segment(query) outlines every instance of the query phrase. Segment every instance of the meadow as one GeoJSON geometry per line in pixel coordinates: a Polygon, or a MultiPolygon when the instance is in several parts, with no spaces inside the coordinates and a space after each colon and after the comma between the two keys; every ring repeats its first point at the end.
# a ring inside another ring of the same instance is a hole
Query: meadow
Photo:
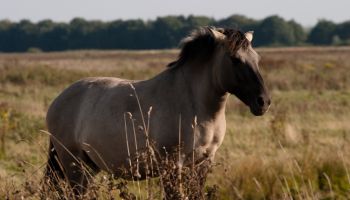
{"type": "MultiPolygon", "coordinates": [[[[263,48],[257,49],[262,58],[260,65],[263,76],[272,96],[272,104],[268,113],[262,117],[255,117],[250,113],[248,108],[235,97],[231,95],[227,107],[227,129],[225,139],[216,156],[215,163],[206,183],[217,190],[218,199],[350,199],[350,47],[306,47],[304,48],[263,48]]],[[[165,50],[163,51],[69,51],[57,53],[38,53],[0,54],[0,199],[39,199],[40,182],[42,179],[47,157],[48,136],[39,130],[45,130],[45,114],[52,100],[69,84],[84,77],[95,76],[112,76],[130,79],[147,79],[164,70],[166,65],[177,57],[178,50],[165,50]]],[[[118,192],[114,191],[115,199],[118,199],[118,192]]]]}

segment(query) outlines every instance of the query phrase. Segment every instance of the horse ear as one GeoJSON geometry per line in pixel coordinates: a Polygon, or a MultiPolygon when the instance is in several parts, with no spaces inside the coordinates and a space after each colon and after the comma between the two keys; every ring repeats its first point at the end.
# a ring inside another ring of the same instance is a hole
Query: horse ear
{"type": "Polygon", "coordinates": [[[253,35],[254,31],[249,31],[245,33],[245,35],[246,39],[250,42],[252,42],[253,38],[253,35]]]}
{"type": "Polygon", "coordinates": [[[210,27],[209,29],[212,34],[213,37],[220,40],[223,40],[227,37],[222,33],[223,31],[223,29],[219,29],[213,28],[210,27]]]}

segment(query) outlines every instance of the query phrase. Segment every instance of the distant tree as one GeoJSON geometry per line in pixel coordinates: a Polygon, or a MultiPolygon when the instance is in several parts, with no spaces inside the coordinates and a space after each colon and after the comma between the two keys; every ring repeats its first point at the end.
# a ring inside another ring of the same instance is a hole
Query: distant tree
{"type": "Polygon", "coordinates": [[[305,43],[307,39],[307,34],[303,27],[299,24],[293,20],[292,20],[288,22],[288,23],[291,28],[293,32],[294,37],[294,41],[293,45],[299,45],[305,43]]]}
{"type": "Polygon", "coordinates": [[[4,20],[0,21],[0,51],[10,51],[12,47],[13,41],[13,37],[12,37],[10,32],[14,25],[11,21],[7,20],[4,20]]]}
{"type": "Polygon", "coordinates": [[[1,20],[0,23],[0,31],[6,31],[10,29],[13,25],[13,23],[11,21],[7,20],[1,20]]]}
{"type": "Polygon", "coordinates": [[[80,18],[74,18],[68,23],[57,23],[50,20],[43,20],[37,23],[33,23],[28,20],[22,20],[19,22],[12,22],[8,20],[4,20],[0,21],[0,51],[5,52],[21,52],[32,51],[36,49],[40,49],[44,51],[59,51],[71,49],[160,49],[177,47],[180,40],[192,30],[200,26],[212,26],[234,28],[244,31],[255,30],[255,38],[253,42],[255,46],[284,46],[301,45],[306,42],[317,45],[339,45],[350,44],[350,21],[348,21],[338,24],[325,20],[320,20],[308,35],[302,26],[293,20],[287,21],[278,16],[271,16],[261,20],[252,19],[242,15],[232,15],[226,18],[218,20],[204,16],[197,16],[191,15],[187,17],[181,16],[171,16],[159,17],[154,20],[144,21],[140,19],[132,20],[117,20],[109,22],[104,22],[96,20],[90,21],[80,18]]]}
{"type": "Polygon", "coordinates": [[[10,51],[25,51],[30,47],[35,47],[37,37],[37,33],[38,33],[36,25],[32,23],[28,20],[21,20],[20,22],[16,24],[9,30],[11,43],[10,51]]]}
{"type": "Polygon", "coordinates": [[[219,27],[225,27],[229,28],[240,29],[244,31],[248,31],[255,30],[258,23],[258,21],[247,17],[242,15],[232,15],[228,17],[221,20],[217,21],[216,25],[219,27]]]}
{"type": "Polygon", "coordinates": [[[38,29],[37,32],[38,37],[36,43],[37,41],[37,45],[36,46],[41,48],[41,49],[46,51],[53,50],[52,46],[54,46],[59,42],[57,41],[51,41],[49,37],[48,38],[48,34],[52,32],[52,30],[54,27],[54,22],[50,20],[45,20],[38,22],[36,25],[38,29]]]}
{"type": "Polygon", "coordinates": [[[94,28],[91,24],[91,23],[82,18],[75,18],[70,21],[69,26],[68,45],[68,49],[82,49],[93,48],[89,40],[88,35],[94,32],[94,28]]]}
{"type": "Polygon", "coordinates": [[[117,35],[113,36],[115,37],[116,44],[118,48],[127,49],[141,49],[145,47],[145,39],[148,35],[146,24],[142,20],[138,19],[140,20],[128,20],[121,23],[120,23],[118,27],[115,31],[116,31],[117,35]]]}
{"type": "Polygon", "coordinates": [[[289,46],[295,44],[296,40],[294,36],[294,31],[293,27],[282,18],[278,16],[272,16],[265,18],[257,27],[255,37],[254,44],[258,46],[277,46],[284,45],[289,46]]]}
{"type": "Polygon", "coordinates": [[[88,24],[89,28],[84,39],[85,41],[85,45],[89,46],[89,48],[96,49],[103,49],[103,45],[102,47],[103,41],[103,33],[105,32],[106,28],[106,27],[105,23],[99,20],[95,20],[91,21],[88,21],[88,24]]]}
{"type": "Polygon", "coordinates": [[[349,44],[350,44],[350,21],[347,21],[337,25],[335,31],[335,35],[336,37],[337,35],[342,42],[340,43],[349,44]]]}
{"type": "Polygon", "coordinates": [[[186,33],[187,34],[194,29],[203,26],[211,26],[215,25],[215,19],[206,17],[207,16],[196,16],[190,15],[189,17],[185,18],[185,21],[183,22],[183,26],[179,34],[183,37],[186,33]]]}
{"type": "Polygon", "coordinates": [[[120,39],[120,27],[123,22],[122,20],[114,20],[116,21],[108,22],[106,25],[105,31],[103,31],[100,35],[101,38],[102,36],[102,43],[101,45],[106,49],[113,49],[120,48],[120,44],[118,44],[120,39]]]}
{"type": "Polygon", "coordinates": [[[159,49],[168,48],[172,48],[177,46],[179,41],[185,34],[186,30],[185,24],[184,24],[186,20],[185,17],[181,16],[167,16],[165,17],[160,17],[155,20],[152,24],[152,28],[151,32],[152,38],[150,38],[152,41],[152,48],[161,48],[159,49]]]}
{"type": "Polygon", "coordinates": [[[332,40],[336,29],[336,24],[330,21],[324,20],[320,20],[316,25],[311,31],[308,38],[308,42],[312,43],[310,44],[323,45],[328,45],[332,44],[332,40]]]}
{"type": "Polygon", "coordinates": [[[194,28],[202,26],[205,26],[214,25],[215,21],[213,18],[211,18],[204,16],[197,16],[191,15],[186,18],[184,22],[184,25],[189,27],[194,28]]]}
{"type": "Polygon", "coordinates": [[[52,30],[54,28],[55,24],[53,21],[48,19],[49,20],[43,20],[37,23],[36,25],[39,30],[40,33],[44,32],[48,32],[52,30]]]}

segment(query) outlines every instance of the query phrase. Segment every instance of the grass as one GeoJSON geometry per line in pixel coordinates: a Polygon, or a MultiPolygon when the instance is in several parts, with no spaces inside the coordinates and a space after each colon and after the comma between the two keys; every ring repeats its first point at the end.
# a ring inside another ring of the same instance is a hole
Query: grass
{"type": "MultiPolygon", "coordinates": [[[[223,145],[219,148],[212,171],[209,175],[207,183],[216,192],[220,199],[350,199],[350,193],[350,72],[350,48],[298,48],[258,49],[262,57],[261,69],[266,82],[271,91],[273,103],[269,112],[263,117],[255,117],[250,114],[248,109],[234,97],[230,98],[227,107],[227,131],[223,145]]],[[[0,54],[0,199],[8,198],[13,199],[21,197],[35,199],[39,199],[40,182],[47,157],[47,136],[38,130],[45,129],[44,118],[48,106],[55,96],[73,81],[89,76],[113,76],[134,79],[143,79],[148,78],[160,72],[166,64],[176,58],[177,51],[74,51],[70,52],[54,53],[0,54]]],[[[107,174],[102,174],[96,178],[99,187],[95,195],[106,198],[119,196],[121,189],[110,188],[107,174]]],[[[131,193],[138,193],[129,181],[127,185],[131,193]]],[[[121,181],[112,182],[125,189],[121,181]]],[[[143,182],[141,188],[147,188],[143,182]]]]}

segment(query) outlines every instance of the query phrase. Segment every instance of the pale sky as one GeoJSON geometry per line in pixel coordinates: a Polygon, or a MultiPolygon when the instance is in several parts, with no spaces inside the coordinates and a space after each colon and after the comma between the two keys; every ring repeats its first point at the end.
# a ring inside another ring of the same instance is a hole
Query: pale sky
{"type": "Polygon", "coordinates": [[[338,23],[350,19],[350,0],[258,0],[254,1],[250,0],[170,0],[127,0],[123,1],[119,0],[0,0],[0,19],[9,19],[13,21],[18,21],[22,19],[29,19],[35,22],[45,19],[51,19],[55,21],[67,22],[76,17],[82,17],[86,19],[96,19],[106,21],[118,19],[154,19],[158,16],[173,15],[203,15],[220,19],[233,14],[242,14],[257,19],[276,14],[281,16],[288,20],[293,19],[305,26],[311,26],[317,23],[318,19],[328,19],[338,23]]]}

